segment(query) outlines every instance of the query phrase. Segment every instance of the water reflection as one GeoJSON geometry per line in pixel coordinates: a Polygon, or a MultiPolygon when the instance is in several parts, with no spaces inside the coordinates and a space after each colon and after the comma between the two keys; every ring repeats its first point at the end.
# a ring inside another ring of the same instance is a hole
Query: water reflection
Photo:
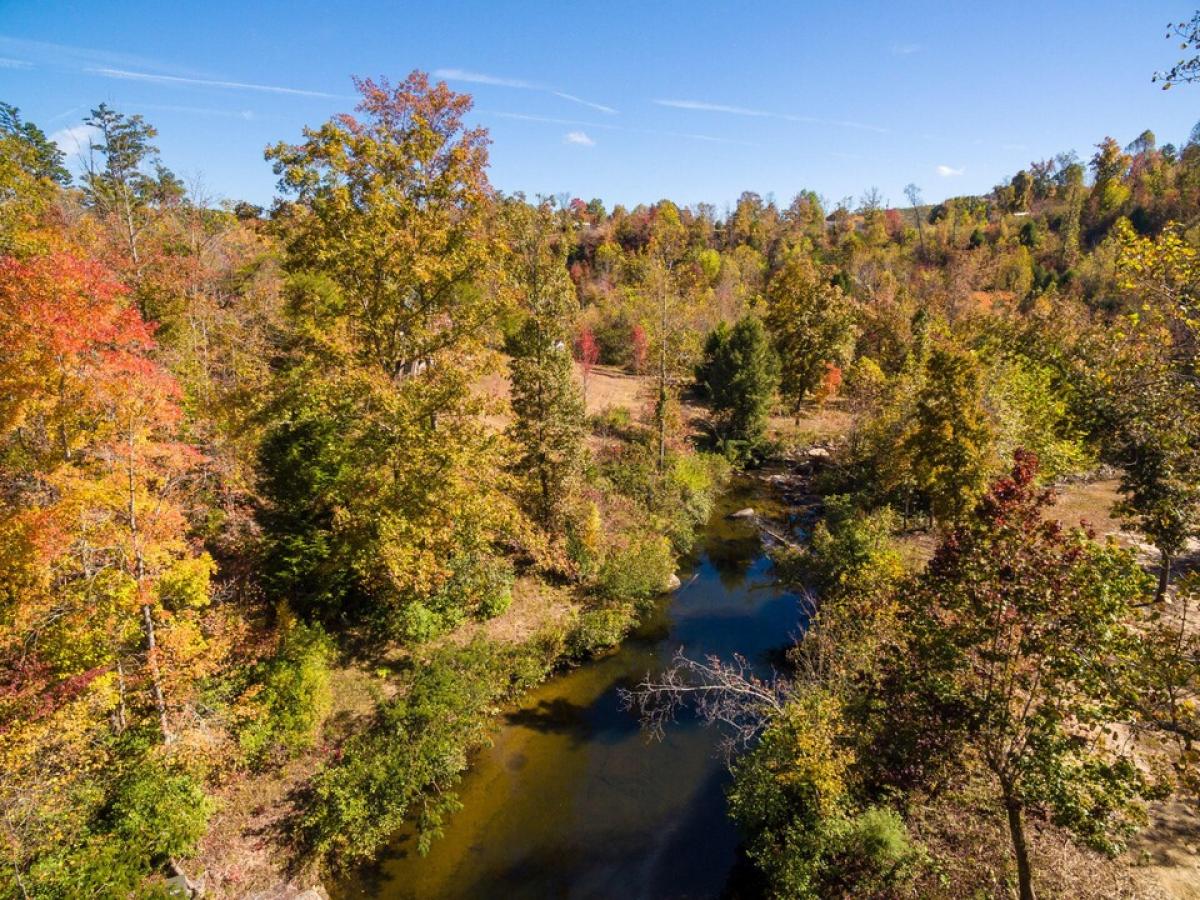
{"type": "Polygon", "coordinates": [[[399,834],[378,865],[357,871],[333,889],[335,897],[423,898],[694,898],[744,895],[731,875],[738,870],[738,837],[725,814],[726,769],[715,753],[716,735],[685,716],[660,742],[648,742],[633,715],[619,708],[618,690],[666,663],[681,644],[690,655],[739,653],[765,663],[799,625],[796,598],[773,584],[770,566],[751,524],[725,520],[727,511],[752,504],[761,510],[770,500],[747,484],[727,499],[708,525],[696,556],[681,575],[684,584],[618,652],[561,675],[531,693],[518,708],[507,713],[492,748],[482,753],[461,786],[462,810],[450,818],[444,836],[424,859],[417,855],[411,835],[399,834]]]}

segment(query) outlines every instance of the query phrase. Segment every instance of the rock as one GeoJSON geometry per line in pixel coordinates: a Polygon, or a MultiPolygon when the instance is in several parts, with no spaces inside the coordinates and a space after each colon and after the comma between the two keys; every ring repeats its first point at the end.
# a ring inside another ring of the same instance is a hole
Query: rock
{"type": "Polygon", "coordinates": [[[672,573],[667,581],[666,588],[666,592],[671,592],[680,588],[682,583],[677,574],[672,573]]]}
{"type": "Polygon", "coordinates": [[[827,448],[821,447],[813,447],[808,449],[807,454],[810,459],[828,459],[830,456],[830,452],[827,448]]]}
{"type": "Polygon", "coordinates": [[[290,882],[278,884],[269,890],[248,895],[245,900],[329,900],[329,895],[323,885],[319,883],[306,889],[302,889],[294,883],[290,882]]]}
{"type": "Polygon", "coordinates": [[[728,519],[749,519],[755,517],[755,509],[747,507],[729,514],[728,519]]]}

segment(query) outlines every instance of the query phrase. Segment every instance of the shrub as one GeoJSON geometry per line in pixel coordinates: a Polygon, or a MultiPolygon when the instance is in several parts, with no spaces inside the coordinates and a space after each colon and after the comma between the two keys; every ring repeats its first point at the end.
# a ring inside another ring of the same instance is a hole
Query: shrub
{"type": "Polygon", "coordinates": [[[514,576],[511,564],[505,559],[480,552],[459,554],[450,564],[450,577],[434,592],[426,596],[409,600],[398,612],[390,614],[389,630],[394,630],[408,643],[424,643],[458,626],[468,614],[479,619],[487,619],[500,614],[509,607],[514,576]]]}
{"type": "Polygon", "coordinates": [[[808,548],[792,562],[794,567],[785,567],[785,575],[805,579],[823,596],[835,592],[844,596],[877,593],[891,586],[904,572],[903,562],[891,536],[898,525],[896,513],[888,507],[869,512],[858,509],[852,497],[834,494],[826,499],[826,516],[814,529],[808,548]]]}
{"type": "Polygon", "coordinates": [[[151,863],[192,855],[197,843],[204,834],[213,805],[195,779],[183,770],[162,762],[148,760],[146,764],[134,770],[119,786],[112,808],[112,819],[115,824],[115,832],[131,850],[144,857],[147,869],[151,863]]]}
{"type": "Polygon", "coordinates": [[[708,520],[718,493],[728,478],[731,466],[725,458],[715,454],[700,453],[677,455],[672,459],[662,491],[656,505],[666,519],[665,529],[677,552],[685,552],[693,545],[696,529],[708,520]]]}
{"type": "Polygon", "coordinates": [[[601,596],[614,600],[645,601],[665,590],[670,577],[674,573],[675,561],[670,541],[662,535],[647,532],[631,535],[625,545],[610,549],[598,575],[597,590],[601,596]]]}
{"type": "Polygon", "coordinates": [[[251,698],[249,719],[239,736],[240,745],[249,760],[258,764],[274,753],[293,754],[312,745],[331,707],[329,664],[333,653],[332,642],[319,625],[285,621],[276,655],[260,666],[256,679],[258,689],[251,698]]]}
{"type": "Polygon", "coordinates": [[[731,813],[746,834],[749,856],[767,876],[770,897],[800,898],[893,896],[895,888],[914,875],[924,855],[912,842],[899,816],[890,808],[871,806],[856,810],[850,791],[849,777],[854,755],[849,749],[853,726],[844,719],[840,701],[820,688],[800,693],[773,719],[756,748],[737,762],[729,795],[731,813]]]}
{"type": "Polygon", "coordinates": [[[607,649],[618,644],[636,622],[634,607],[629,604],[614,604],[586,610],[580,613],[567,634],[564,649],[567,656],[574,659],[582,659],[600,650],[607,649]]]}
{"type": "Polygon", "coordinates": [[[433,839],[440,835],[445,816],[461,806],[453,789],[465,770],[471,753],[487,743],[495,704],[545,678],[564,645],[558,636],[547,632],[518,647],[497,647],[479,639],[466,647],[441,650],[416,670],[407,692],[382,706],[372,727],[348,740],[339,759],[314,778],[313,799],[301,827],[315,851],[339,863],[371,858],[379,846],[406,821],[415,823],[419,851],[425,853],[433,839]]]}
{"type": "Polygon", "coordinates": [[[598,505],[593,501],[588,501],[569,511],[565,525],[567,555],[573,566],[578,577],[582,580],[589,580],[597,574],[602,563],[604,551],[604,528],[598,505]]]}

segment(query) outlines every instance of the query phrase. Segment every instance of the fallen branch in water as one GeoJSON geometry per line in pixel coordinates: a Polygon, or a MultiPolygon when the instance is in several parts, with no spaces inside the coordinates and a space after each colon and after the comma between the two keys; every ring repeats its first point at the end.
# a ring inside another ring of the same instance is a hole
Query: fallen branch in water
{"type": "Polygon", "coordinates": [[[637,711],[643,725],[654,739],[662,739],[667,725],[675,721],[681,708],[690,707],[705,724],[715,724],[725,727],[724,749],[727,756],[751,743],[761,732],[771,717],[782,708],[788,692],[789,682],[773,671],[768,679],[754,675],[745,657],[736,654],[729,664],[712,655],[700,660],[689,658],[681,647],[677,651],[670,665],[653,681],[649,675],[632,690],[620,690],[623,709],[637,711]]]}

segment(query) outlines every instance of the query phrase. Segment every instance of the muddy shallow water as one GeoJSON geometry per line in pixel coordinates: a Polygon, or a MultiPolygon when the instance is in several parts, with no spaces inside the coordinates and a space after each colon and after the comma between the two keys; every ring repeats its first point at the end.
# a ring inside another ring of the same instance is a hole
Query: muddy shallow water
{"type": "Polygon", "coordinates": [[[767,487],[748,479],[738,481],[719,504],[692,557],[679,572],[684,586],[661,601],[653,614],[617,651],[553,678],[529,694],[504,716],[493,746],[479,754],[459,788],[463,808],[449,818],[444,835],[424,858],[418,855],[411,834],[399,834],[374,865],[352,872],[330,888],[334,898],[660,898],[738,896],[738,836],[725,814],[726,767],[716,752],[717,734],[682,716],[661,742],[649,741],[633,715],[620,708],[618,691],[664,665],[681,645],[691,655],[740,653],[763,666],[802,627],[797,597],[776,585],[753,523],[725,519],[727,512],[744,506],[779,513],[767,487]]]}

